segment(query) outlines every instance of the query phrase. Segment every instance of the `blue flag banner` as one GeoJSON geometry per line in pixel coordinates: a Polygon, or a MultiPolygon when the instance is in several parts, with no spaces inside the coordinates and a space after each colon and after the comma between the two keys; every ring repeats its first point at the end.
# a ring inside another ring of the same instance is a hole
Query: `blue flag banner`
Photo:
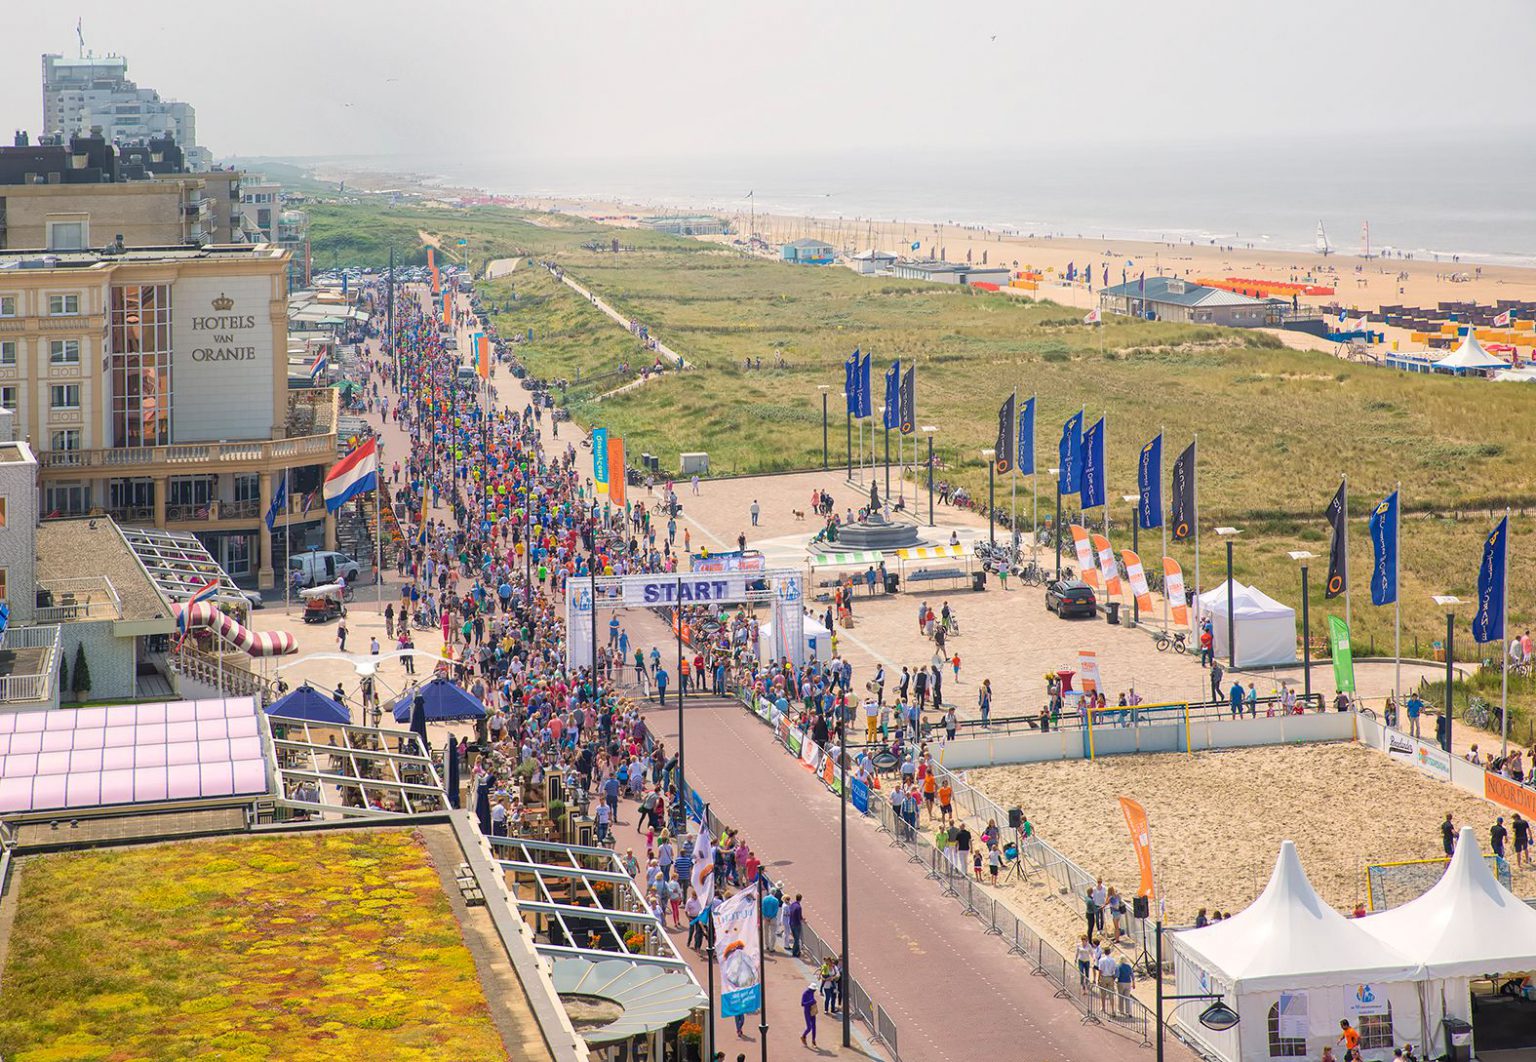
{"type": "Polygon", "coordinates": [[[846,413],[855,415],[857,408],[857,397],[856,378],[860,357],[857,347],[848,361],[844,362],[845,376],[845,397],[846,413]]]}
{"type": "Polygon", "coordinates": [[[1159,434],[1143,447],[1140,453],[1138,465],[1138,524],[1141,529],[1153,529],[1163,526],[1163,513],[1161,489],[1162,435],[1159,434]]]}
{"type": "Polygon", "coordinates": [[[899,410],[900,374],[900,364],[898,360],[891,364],[885,375],[885,395],[882,427],[887,430],[900,428],[899,410]]]}
{"type": "Polygon", "coordinates": [[[1372,510],[1368,522],[1373,552],[1373,565],[1370,584],[1372,603],[1377,606],[1394,603],[1397,599],[1398,581],[1397,541],[1398,537],[1398,494],[1395,490],[1372,510]]]}
{"type": "Polygon", "coordinates": [[[872,367],[871,363],[872,355],[865,354],[862,359],[856,371],[856,388],[858,395],[858,406],[855,410],[854,414],[856,418],[868,418],[872,416],[871,374],[872,367]]]}
{"type": "Polygon", "coordinates": [[[1082,466],[1079,484],[1080,504],[1083,509],[1105,505],[1105,420],[1101,418],[1082,436],[1082,466]]]}
{"type": "Polygon", "coordinates": [[[288,496],[286,473],[280,480],[265,518],[269,532],[274,530],[278,514],[286,509],[288,496]]]}
{"type": "Polygon", "coordinates": [[[1476,642],[1503,642],[1506,636],[1505,625],[1505,595],[1507,564],[1507,548],[1508,516],[1493,529],[1486,540],[1478,576],[1478,607],[1472,623],[1472,632],[1476,642]]]}
{"type": "Polygon", "coordinates": [[[593,460],[593,479],[598,493],[607,493],[609,480],[608,449],[608,428],[595,428],[592,433],[591,440],[593,460]]]}
{"type": "Polygon", "coordinates": [[[1017,470],[1023,475],[1032,475],[1036,473],[1035,460],[1035,415],[1036,399],[1032,397],[1026,400],[1019,412],[1018,421],[1016,459],[1017,470]]]}
{"type": "Polygon", "coordinates": [[[1065,421],[1059,447],[1058,491],[1062,494],[1078,493],[1081,467],[1083,442],[1082,433],[1083,414],[1081,411],[1065,421]]]}

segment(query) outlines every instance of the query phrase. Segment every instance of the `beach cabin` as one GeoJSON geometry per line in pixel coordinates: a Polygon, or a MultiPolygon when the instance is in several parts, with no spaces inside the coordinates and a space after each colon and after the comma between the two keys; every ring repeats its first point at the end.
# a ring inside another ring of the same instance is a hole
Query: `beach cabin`
{"type": "Polygon", "coordinates": [[[1167,321],[1235,327],[1259,327],[1278,322],[1282,312],[1289,309],[1289,302],[1277,300],[1261,299],[1195,283],[1176,277],[1148,277],[1143,282],[1134,281],[1101,289],[1100,306],[1104,312],[1167,321]]]}
{"type": "Polygon", "coordinates": [[[781,246],[781,256],[783,261],[796,264],[824,265],[831,264],[835,257],[835,248],[830,244],[820,240],[805,238],[786,243],[781,246]]]}
{"type": "Polygon", "coordinates": [[[894,270],[899,278],[960,285],[984,285],[1007,286],[1012,278],[1011,270],[1007,267],[948,263],[931,260],[900,262],[894,270]]]}
{"type": "Polygon", "coordinates": [[[891,274],[899,260],[897,255],[875,249],[871,249],[860,253],[847,260],[847,266],[862,275],[891,274]]]}

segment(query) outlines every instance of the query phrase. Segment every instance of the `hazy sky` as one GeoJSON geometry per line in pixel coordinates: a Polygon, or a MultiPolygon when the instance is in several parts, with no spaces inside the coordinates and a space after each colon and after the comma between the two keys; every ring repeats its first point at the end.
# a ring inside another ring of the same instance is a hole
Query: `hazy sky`
{"type": "Polygon", "coordinates": [[[1362,134],[1486,130],[1528,138],[1536,131],[1528,56],[1536,53],[1536,4],[1528,0],[1477,0],[1449,6],[1438,0],[1290,0],[1277,4],[1124,0],[964,4],[930,0],[770,0],[761,3],[585,0],[440,0],[436,2],[284,0],[226,8],[200,0],[84,0],[52,5],[27,0],[25,20],[11,19],[0,41],[0,129],[39,129],[41,52],[75,53],[77,14],[90,50],[125,54],[137,82],[196,106],[200,141],[217,155],[474,154],[488,160],[820,151],[833,146],[878,146],[888,150],[1030,147],[1098,138],[1109,160],[1122,160],[1126,141],[1159,138],[1210,140],[1237,128],[1280,138],[1327,133],[1343,148],[1362,134]]]}

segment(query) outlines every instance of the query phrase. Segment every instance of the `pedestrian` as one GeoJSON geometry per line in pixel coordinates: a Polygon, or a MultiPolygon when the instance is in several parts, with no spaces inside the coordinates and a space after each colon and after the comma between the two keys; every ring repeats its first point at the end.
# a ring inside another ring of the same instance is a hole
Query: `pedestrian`
{"type": "Polygon", "coordinates": [[[337,633],[338,651],[345,653],[348,630],[344,615],[338,621],[337,633]]]}
{"type": "Polygon", "coordinates": [[[810,1044],[813,1048],[817,1046],[816,1034],[817,998],[817,985],[813,982],[808,984],[801,997],[801,1004],[805,1022],[805,1027],[800,1037],[803,1047],[806,1043],[807,1037],[810,1037],[810,1044]]]}
{"type": "Polygon", "coordinates": [[[1501,860],[1505,858],[1505,845],[1508,832],[1505,826],[1503,817],[1499,816],[1490,831],[1490,843],[1494,854],[1501,860]]]}
{"type": "Polygon", "coordinates": [[[1213,660],[1211,664],[1210,679],[1212,701],[1220,701],[1224,699],[1223,695],[1222,682],[1225,672],[1220,663],[1213,660]]]}
{"type": "Polygon", "coordinates": [[[1102,878],[1099,878],[1091,891],[1095,907],[1095,929],[1099,935],[1103,933],[1105,920],[1105,911],[1107,904],[1107,891],[1102,878]]]}
{"type": "Polygon", "coordinates": [[[1080,988],[1086,992],[1090,986],[1090,979],[1093,963],[1093,951],[1088,934],[1084,934],[1080,938],[1075,955],[1079,974],[1080,988]]]}
{"type": "Polygon", "coordinates": [[[1135,981],[1135,971],[1128,954],[1122,954],[1117,966],[1116,977],[1116,985],[1119,1005],[1118,1012],[1121,1018],[1130,1018],[1133,1013],[1132,997],[1135,981]]]}
{"type": "Polygon", "coordinates": [[[777,890],[765,892],[762,899],[762,915],[764,926],[764,945],[766,953],[773,954],[776,950],[776,943],[778,932],[778,920],[782,902],[777,890]]]}
{"type": "Polygon", "coordinates": [[[1443,853],[1448,857],[1454,855],[1457,833],[1453,820],[1452,813],[1448,812],[1441,826],[1443,853]]]}
{"type": "Polygon", "coordinates": [[[1531,828],[1529,821],[1523,818],[1519,813],[1515,813],[1512,820],[1513,836],[1513,846],[1517,866],[1530,866],[1531,828]]]}
{"type": "MultiPolygon", "coordinates": [[[[989,728],[992,697],[992,691],[989,678],[984,679],[978,694],[978,702],[981,725],[985,728],[989,728]]],[[[959,658],[957,654],[954,659],[956,673],[958,677],[959,663],[959,658]]]]}
{"type": "Polygon", "coordinates": [[[800,958],[803,929],[803,917],[802,894],[795,894],[794,898],[783,910],[783,916],[785,928],[789,935],[789,948],[791,956],[800,958]]]}
{"type": "Polygon", "coordinates": [[[760,507],[758,502],[755,498],[751,503],[750,510],[751,525],[755,527],[759,525],[760,507]]]}

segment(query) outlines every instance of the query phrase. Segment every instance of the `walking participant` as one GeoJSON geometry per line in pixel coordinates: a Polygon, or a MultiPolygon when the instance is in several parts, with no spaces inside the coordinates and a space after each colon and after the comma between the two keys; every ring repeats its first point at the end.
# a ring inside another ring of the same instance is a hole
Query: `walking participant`
{"type": "Polygon", "coordinates": [[[813,1048],[817,1046],[817,1028],[816,1024],[817,1014],[817,987],[816,982],[808,984],[801,997],[801,1004],[806,1026],[799,1038],[804,1046],[808,1037],[813,1048]]]}

